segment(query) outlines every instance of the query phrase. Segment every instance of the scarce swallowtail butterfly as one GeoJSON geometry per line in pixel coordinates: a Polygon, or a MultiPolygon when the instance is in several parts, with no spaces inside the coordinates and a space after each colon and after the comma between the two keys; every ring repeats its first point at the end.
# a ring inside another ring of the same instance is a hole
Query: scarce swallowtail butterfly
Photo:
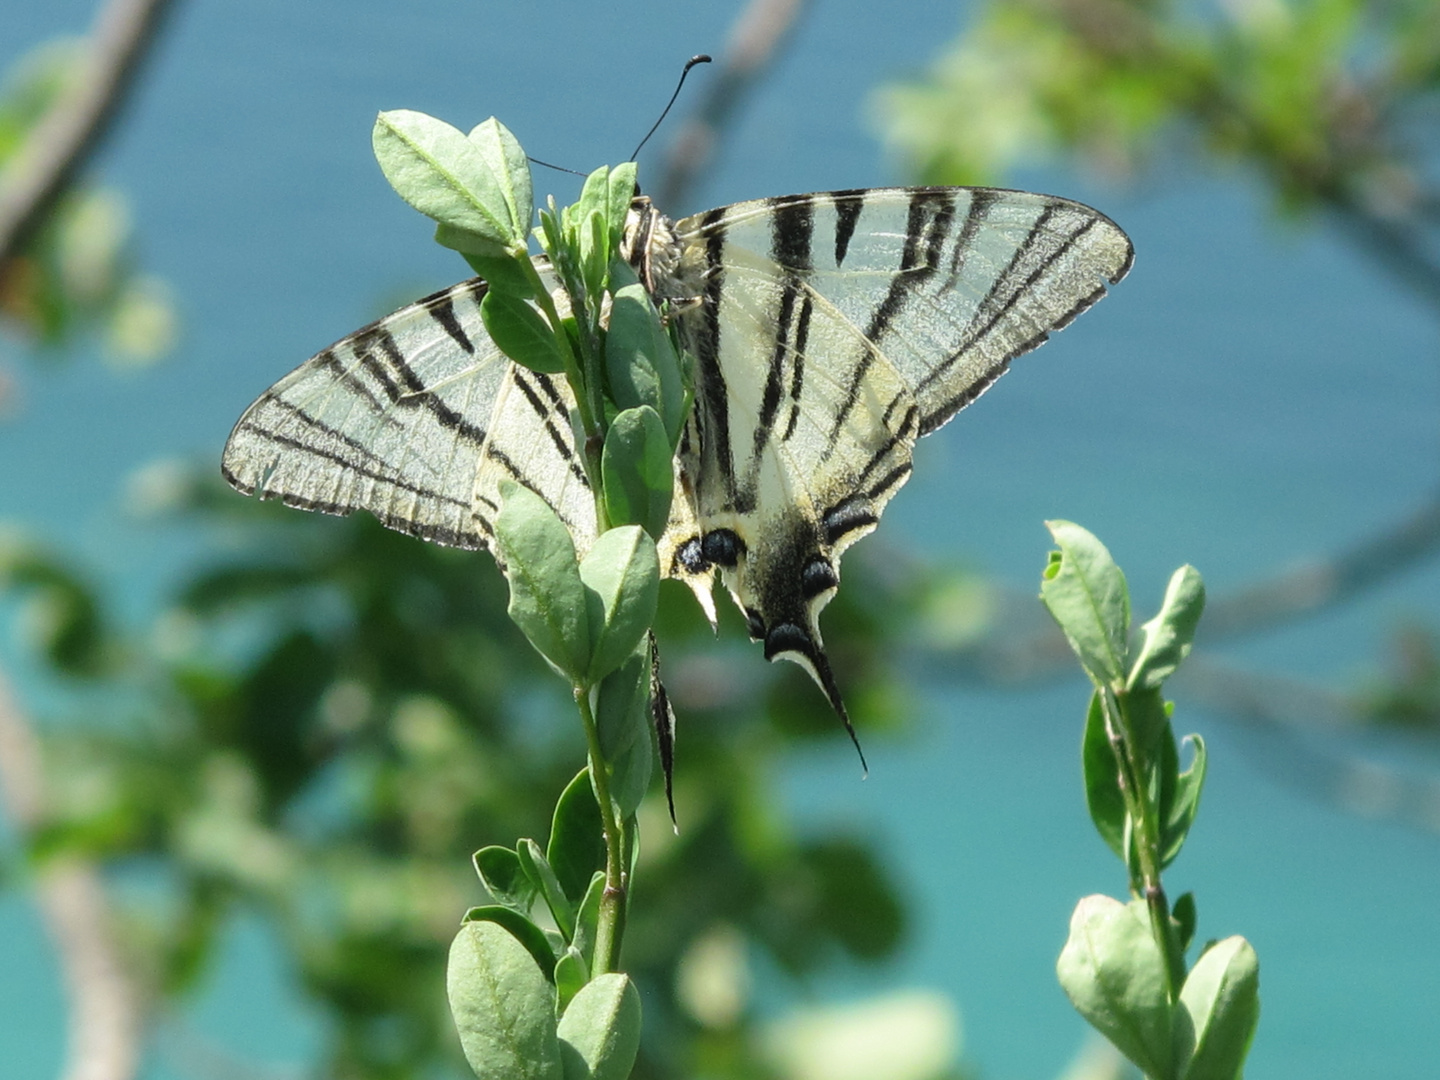
{"type": "MultiPolygon", "coordinates": [[[[1099,211],[1059,197],[987,188],[913,187],[839,191],[764,199],[718,208],[673,223],[638,195],[628,215],[622,249],[657,302],[669,300],[680,340],[696,360],[694,405],[676,456],[673,508],[660,548],[662,572],[690,584],[714,622],[711,588],[717,570],[769,659],[785,657],[808,669],[848,728],[850,724],[823,645],[817,617],[839,587],[841,554],[870,531],[911,471],[913,445],[987,390],[1014,358],[1038,346],[1101,297],[1131,266],[1133,249],[1125,233],[1099,211]]],[[[595,538],[593,498],[573,437],[568,383],[509,362],[487,336],[479,313],[486,282],[473,278],[406,306],[319,352],[263,394],[239,419],[224,450],[223,474],[241,492],[335,515],[366,509],[387,526],[443,545],[489,547],[503,481],[514,479],[542,496],[570,528],[582,557],[595,538]]],[[[542,256],[536,259],[543,280],[556,282],[542,256]]]]}

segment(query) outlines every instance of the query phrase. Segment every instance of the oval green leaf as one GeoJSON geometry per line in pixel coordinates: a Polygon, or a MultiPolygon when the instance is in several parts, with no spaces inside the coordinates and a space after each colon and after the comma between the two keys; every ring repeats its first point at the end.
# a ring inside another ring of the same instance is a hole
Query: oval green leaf
{"type": "Polygon", "coordinates": [[[517,842],[516,850],[522,867],[527,875],[536,883],[562,937],[568,943],[574,936],[574,909],[549,862],[534,840],[525,838],[517,842]]]}
{"type": "Polygon", "coordinates": [[[658,543],[668,523],[674,487],[674,469],[671,443],[660,416],[649,405],[625,409],[616,416],[605,436],[601,465],[607,512],[612,523],[640,525],[658,543]]]}
{"type": "Polygon", "coordinates": [[[428,115],[407,109],[379,113],[372,134],[373,151],[388,182],[407,203],[430,218],[507,247],[526,244],[524,233],[515,231],[505,193],[479,150],[456,128],[428,115]]]}
{"type": "Polygon", "coordinates": [[[557,1012],[563,1014],[575,996],[585,986],[589,979],[588,965],[577,949],[573,945],[568,947],[556,964],[555,975],[557,1012]]]}
{"type": "Polygon", "coordinates": [[[1045,522],[1060,550],[1053,553],[1042,580],[1041,597],[1068,640],[1095,685],[1119,690],[1125,683],[1130,601],[1124,575],[1099,540],[1082,527],[1066,521],[1045,522]]]}
{"type": "Polygon", "coordinates": [[[510,216],[510,223],[517,237],[526,237],[533,217],[533,189],[528,157],[512,133],[493,116],[471,130],[467,137],[469,142],[477,148],[490,171],[497,179],[510,216]]]}
{"type": "Polygon", "coordinates": [[[481,315],[486,329],[497,346],[513,361],[533,371],[552,374],[564,372],[564,360],[554,334],[544,317],[526,300],[504,291],[489,290],[481,302],[481,315]]]}
{"type": "Polygon", "coordinates": [[[536,895],[536,887],[524,872],[515,851],[501,846],[489,846],[476,852],[472,860],[477,873],[486,889],[497,902],[522,913],[527,913],[536,895]]]}
{"type": "Polygon", "coordinates": [[[1087,805],[1092,821],[1101,837],[1122,862],[1126,860],[1125,843],[1127,810],[1120,783],[1120,771],[1106,725],[1101,690],[1094,690],[1087,714],[1082,746],[1082,762],[1087,805]]]}
{"type": "Polygon", "coordinates": [[[486,281],[488,288],[523,298],[533,298],[536,292],[536,276],[525,265],[529,257],[495,244],[476,234],[439,224],[433,237],[437,243],[460,253],[476,274],[486,281]]]}
{"type": "Polygon", "coordinates": [[[1174,672],[1189,653],[1205,601],[1205,591],[1202,577],[1193,567],[1186,565],[1176,570],[1170,579],[1159,613],[1141,627],[1142,642],[1139,654],[1130,672],[1127,685],[1133,689],[1157,689],[1174,672]]]}
{"type": "Polygon", "coordinates": [[[609,793],[621,817],[625,818],[634,813],[648,790],[655,756],[651,737],[650,710],[651,659],[648,641],[642,645],[618,668],[603,679],[597,691],[595,713],[602,758],[609,771],[609,793]]]}
{"type": "Polygon", "coordinates": [[[478,1076],[490,1080],[564,1080],[554,1014],[554,992],[530,952],[512,934],[495,922],[483,920],[465,923],[451,946],[447,971],[447,989],[451,1010],[467,1061],[478,1076]]]}
{"type": "Polygon", "coordinates": [[[1057,977],[1078,1012],[1153,1080],[1172,1080],[1171,1027],[1172,1010],[1167,998],[1164,960],[1152,934],[1145,905],[1139,900],[1126,905],[1109,897],[1094,895],[1081,900],[1072,915],[1069,937],[1057,962],[1057,977]]]}
{"type": "MultiPolygon", "coordinates": [[[[678,357],[646,290],[637,281],[613,290],[613,300],[605,347],[606,372],[613,398],[621,410],[648,404],[662,417],[672,448],[676,445],[685,420],[685,390],[678,357]]],[[[621,263],[612,272],[612,282],[622,276],[621,263]]]]}
{"type": "MultiPolygon", "coordinates": [[[[558,1038],[577,1052],[588,1068],[590,1080],[626,1080],[633,1068],[638,1051],[642,1022],[640,998],[632,982],[624,973],[606,973],[596,977],[575,995],[558,1024],[558,1038]]],[[[566,1080],[573,1080],[568,1070],[566,1080]]]]}
{"type": "Polygon", "coordinates": [[[657,605],[660,573],[655,543],[640,526],[628,525],[610,529],[598,538],[580,565],[579,574],[586,591],[591,651],[587,675],[591,686],[623,663],[636,648],[653,623],[657,605]]]}
{"type": "Polygon", "coordinates": [[[509,614],[540,654],[574,683],[584,679],[590,660],[590,637],[587,593],[569,532],[549,504],[537,494],[515,483],[502,484],[503,507],[495,522],[496,548],[510,586],[509,614]]]}
{"type": "Polygon", "coordinates": [[[1160,854],[1162,869],[1167,866],[1178,856],[1197,814],[1207,769],[1207,756],[1204,741],[1198,734],[1185,737],[1194,747],[1194,757],[1189,768],[1177,776],[1173,798],[1168,807],[1162,808],[1166,813],[1163,829],[1160,854]]]}
{"type": "Polygon", "coordinates": [[[556,804],[546,853],[548,862],[566,897],[578,904],[586,893],[595,871],[604,865],[606,855],[602,820],[587,768],[580,771],[565,789],[556,804]]]}
{"type": "Polygon", "coordinates": [[[1178,1043],[1188,1059],[1181,1074],[1184,1080],[1235,1080],[1239,1077],[1258,1022],[1260,1005],[1258,995],[1258,958],[1253,948],[1243,937],[1233,936],[1211,946],[1193,966],[1182,989],[1176,1019],[1178,1043]]]}
{"type": "Polygon", "coordinates": [[[464,918],[465,923],[480,921],[492,922],[504,928],[518,940],[532,956],[547,980],[552,981],[556,956],[544,931],[522,914],[510,908],[497,905],[486,905],[469,909],[464,918]]]}

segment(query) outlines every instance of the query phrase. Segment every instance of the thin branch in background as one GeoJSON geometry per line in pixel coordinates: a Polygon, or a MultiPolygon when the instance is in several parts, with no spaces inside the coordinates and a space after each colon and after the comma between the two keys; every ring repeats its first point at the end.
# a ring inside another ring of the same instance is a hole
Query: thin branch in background
{"type": "MultiPolygon", "coordinates": [[[[1336,607],[1434,558],[1440,551],[1440,495],[1438,491],[1413,513],[1332,556],[1316,558],[1299,567],[1209,600],[1198,638],[1207,646],[1235,637],[1267,631],[1336,607]]],[[[960,650],[933,650],[931,659],[937,671],[997,684],[1036,682],[1066,676],[1071,672],[1070,649],[1055,625],[1026,617],[1034,607],[1032,595],[1001,596],[1001,605],[1022,614],[1015,624],[960,650]]]]}
{"type": "Polygon", "coordinates": [[[83,69],[32,131],[0,176],[0,266],[19,253],[92,155],[123,102],[171,4],[171,0],[111,0],[102,8],[89,39],[83,69]]]}
{"type": "MultiPolygon", "coordinates": [[[[69,1045],[63,1080],[134,1080],[140,1059],[141,1008],[139,990],[125,973],[115,939],[102,879],[93,862],[62,854],[45,861],[35,872],[35,900],[58,951],[69,1001],[69,1045]]],[[[44,817],[44,787],[39,740],[17,702],[4,675],[0,671],[0,801],[22,839],[39,827],[44,817]]]]}
{"type": "Polygon", "coordinates": [[[697,174],[709,167],[720,140],[733,121],[744,96],[771,67],[781,47],[790,36],[809,0],[752,0],[733,25],[728,45],[716,68],[709,90],[700,106],[672,140],[655,193],[657,205],[679,209],[690,194],[697,174]]]}
{"type": "Polygon", "coordinates": [[[1193,655],[1176,675],[1177,696],[1195,705],[1224,714],[1241,723],[1248,732],[1262,739],[1263,754],[1253,755],[1272,776],[1296,790],[1362,817],[1397,821],[1434,833],[1440,833],[1440,777],[1401,770],[1333,748],[1308,737],[1320,730],[1355,731],[1368,723],[1363,703],[1348,696],[1297,681],[1240,670],[1206,656],[1193,655]]]}

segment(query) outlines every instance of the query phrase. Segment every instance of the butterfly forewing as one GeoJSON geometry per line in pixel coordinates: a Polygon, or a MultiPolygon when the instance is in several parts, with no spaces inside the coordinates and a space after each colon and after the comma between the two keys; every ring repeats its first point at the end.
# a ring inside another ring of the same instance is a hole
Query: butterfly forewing
{"type": "MultiPolygon", "coordinates": [[[[1042,343],[1049,331],[1063,327],[1127,272],[1134,253],[1126,235],[1098,211],[1068,200],[1025,192],[959,188],[896,188],[826,193],[744,203],[680,223],[677,231],[696,240],[723,229],[726,247],[767,255],[781,270],[797,270],[908,382],[919,406],[921,434],[936,429],[993,382],[1012,358],[1042,343]]],[[[852,374],[855,386],[869,374],[862,368],[852,374]]]]}
{"type": "Polygon", "coordinates": [[[339,515],[366,509],[389,527],[447,545],[474,548],[488,545],[502,481],[513,478],[540,492],[583,537],[593,535],[593,504],[575,456],[569,424],[569,392],[563,381],[516,367],[498,350],[485,331],[478,309],[485,285],[472,279],[407,306],[322,351],[265,393],[241,416],[226,447],[221,470],[240,491],[279,498],[287,504],[339,515]]]}

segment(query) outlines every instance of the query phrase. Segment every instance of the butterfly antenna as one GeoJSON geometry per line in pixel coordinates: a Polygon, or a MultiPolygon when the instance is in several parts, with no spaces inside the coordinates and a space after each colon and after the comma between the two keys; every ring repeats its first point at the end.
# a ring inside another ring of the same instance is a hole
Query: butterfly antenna
{"type": "Polygon", "coordinates": [[[640,151],[658,129],[677,99],[687,76],[693,67],[699,64],[712,62],[712,57],[705,54],[698,54],[690,59],[685,66],[670,100],[650,130],[637,146],[628,159],[633,161],[638,155],[640,151]]]}
{"type": "Polygon", "coordinates": [[[577,176],[586,176],[586,174],[580,171],[557,165],[546,162],[527,154],[527,160],[533,164],[543,167],[577,176]]]}

